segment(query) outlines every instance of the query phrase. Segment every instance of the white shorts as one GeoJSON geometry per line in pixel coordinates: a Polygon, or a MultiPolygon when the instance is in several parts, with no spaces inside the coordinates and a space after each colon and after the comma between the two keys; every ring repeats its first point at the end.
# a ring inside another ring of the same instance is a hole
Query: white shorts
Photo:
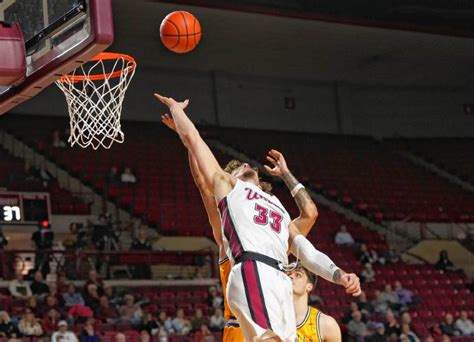
{"type": "Polygon", "coordinates": [[[296,323],[293,302],[292,284],[290,279],[285,273],[258,261],[248,260],[234,266],[230,273],[226,295],[231,310],[238,320],[246,340],[251,342],[277,336],[283,341],[294,342],[296,338],[296,323]]]}

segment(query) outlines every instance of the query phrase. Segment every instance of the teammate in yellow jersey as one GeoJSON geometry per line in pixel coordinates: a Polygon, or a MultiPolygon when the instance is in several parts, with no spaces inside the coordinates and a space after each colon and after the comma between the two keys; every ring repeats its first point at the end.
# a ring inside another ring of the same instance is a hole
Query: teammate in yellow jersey
{"type": "Polygon", "coordinates": [[[324,314],[316,308],[309,306],[309,296],[317,280],[316,276],[300,265],[288,274],[292,281],[293,289],[293,299],[296,317],[298,342],[341,342],[341,332],[338,324],[334,318],[324,314]]]}
{"type": "MultiPolygon", "coordinates": [[[[240,328],[237,320],[233,315],[227,303],[225,292],[226,294],[227,283],[232,266],[224,251],[222,237],[220,216],[215,199],[211,191],[208,190],[201,174],[197,163],[190,154],[188,154],[190,167],[193,178],[198,188],[212,228],[214,238],[219,248],[219,268],[224,297],[224,317],[226,321],[223,334],[223,341],[228,342],[244,342],[245,340],[240,328]]],[[[304,236],[308,234],[316,221],[318,215],[317,208],[315,204],[305,189],[301,188],[294,194],[292,194],[299,209],[300,214],[293,222],[304,236]]],[[[285,159],[281,153],[275,150],[270,150],[267,160],[272,163],[273,167],[265,166],[266,171],[273,176],[281,178],[289,189],[293,189],[295,184],[299,183],[291,173],[288,168],[285,159]]],[[[166,126],[175,131],[176,129],[172,118],[168,114],[162,115],[162,121],[166,126]]],[[[233,160],[226,166],[225,171],[229,173],[243,164],[241,161],[233,160]]],[[[267,183],[262,182],[262,190],[269,192],[272,187],[267,183]]]]}

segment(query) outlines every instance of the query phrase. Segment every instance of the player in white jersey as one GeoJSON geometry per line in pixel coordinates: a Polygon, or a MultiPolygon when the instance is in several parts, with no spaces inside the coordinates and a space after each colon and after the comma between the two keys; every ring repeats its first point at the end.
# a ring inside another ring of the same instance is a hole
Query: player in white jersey
{"type": "MultiPolygon", "coordinates": [[[[294,341],[296,337],[295,319],[292,300],[292,289],[291,282],[285,272],[285,267],[288,263],[287,253],[288,249],[301,260],[304,266],[317,275],[345,287],[347,293],[354,295],[360,294],[360,285],[358,277],[354,274],[347,274],[340,269],[325,255],[314,248],[298,230],[286,211],[276,197],[265,194],[258,186],[259,182],[258,173],[246,163],[229,174],[223,171],[212,153],[193,124],[186,115],[184,111],[190,101],[181,102],[155,94],[160,101],[169,107],[181,140],[198,164],[207,185],[218,201],[227,252],[233,263],[227,291],[229,305],[239,321],[247,341],[294,341]]],[[[296,184],[292,190],[292,194],[302,188],[302,184],[296,184]]]]}

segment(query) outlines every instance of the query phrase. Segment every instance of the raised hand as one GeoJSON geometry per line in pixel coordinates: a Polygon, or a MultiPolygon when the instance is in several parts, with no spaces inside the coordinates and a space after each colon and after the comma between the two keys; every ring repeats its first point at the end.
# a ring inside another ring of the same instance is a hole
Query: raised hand
{"type": "Polygon", "coordinates": [[[176,132],[177,132],[175,123],[171,115],[167,113],[165,113],[161,118],[162,123],[168,127],[169,128],[176,132]]]}
{"type": "Polygon", "coordinates": [[[273,166],[274,167],[270,167],[266,165],[264,165],[265,170],[272,176],[281,177],[285,174],[289,172],[289,170],[287,166],[286,161],[282,153],[274,149],[273,149],[268,152],[268,154],[266,158],[273,166]]]}
{"type": "Polygon", "coordinates": [[[187,99],[182,102],[179,102],[170,97],[166,97],[156,93],[154,95],[158,100],[164,104],[171,110],[177,107],[184,110],[188,105],[189,104],[189,100],[187,99]]]}

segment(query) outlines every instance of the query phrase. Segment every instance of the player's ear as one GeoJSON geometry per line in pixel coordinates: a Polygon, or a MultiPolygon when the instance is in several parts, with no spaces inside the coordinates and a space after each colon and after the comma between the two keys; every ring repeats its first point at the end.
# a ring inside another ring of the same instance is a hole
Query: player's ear
{"type": "Polygon", "coordinates": [[[313,288],[313,284],[309,283],[306,285],[306,289],[308,293],[312,292],[313,288]]]}

